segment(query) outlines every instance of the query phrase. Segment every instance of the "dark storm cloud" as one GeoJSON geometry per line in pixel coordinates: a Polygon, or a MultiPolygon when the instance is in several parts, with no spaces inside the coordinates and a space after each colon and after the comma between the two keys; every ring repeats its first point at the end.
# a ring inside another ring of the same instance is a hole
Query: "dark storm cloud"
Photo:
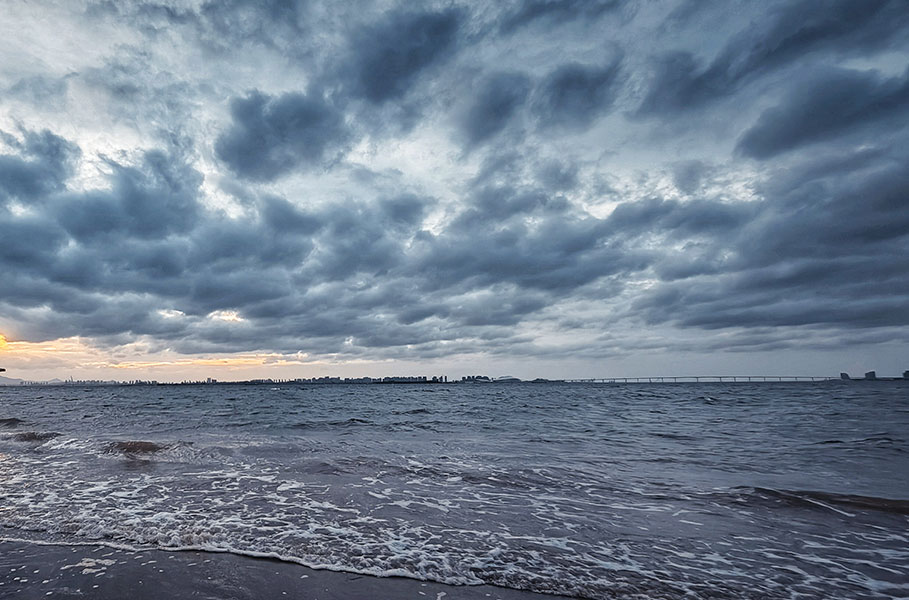
{"type": "Polygon", "coordinates": [[[618,205],[608,220],[615,230],[623,234],[638,235],[647,232],[665,232],[674,237],[689,238],[699,235],[715,235],[722,236],[728,232],[735,231],[753,218],[755,210],[753,206],[743,203],[727,203],[709,200],[696,199],[688,202],[652,198],[618,205]]]}
{"type": "MultiPolygon", "coordinates": [[[[194,270],[228,274],[248,270],[252,273],[266,265],[289,268],[299,264],[311,251],[313,246],[311,237],[283,227],[272,229],[264,222],[257,224],[242,220],[210,216],[194,233],[188,257],[190,267],[194,270]]],[[[208,309],[213,310],[225,306],[213,306],[208,309]]]]}
{"type": "Polygon", "coordinates": [[[451,222],[450,230],[455,231],[486,230],[507,225],[505,221],[514,217],[520,218],[536,214],[546,210],[550,198],[540,190],[532,188],[525,189],[507,185],[494,184],[476,187],[471,196],[472,203],[451,222]]]}
{"type": "Polygon", "coordinates": [[[536,92],[532,107],[534,113],[542,127],[559,126],[575,129],[586,127],[597,117],[609,111],[612,107],[620,80],[620,61],[616,60],[604,66],[594,66],[575,63],[563,65],[547,75],[536,92]]]}
{"type": "Polygon", "coordinates": [[[790,167],[787,173],[780,173],[777,181],[769,180],[761,190],[773,200],[774,219],[754,223],[754,235],[769,235],[769,243],[759,246],[756,239],[749,255],[751,262],[765,263],[774,256],[782,253],[795,257],[825,257],[878,254],[885,256],[886,248],[876,244],[905,243],[909,230],[909,213],[905,210],[909,196],[909,176],[903,166],[907,158],[905,150],[899,149],[885,156],[878,162],[844,166],[838,157],[832,160],[837,169],[819,177],[817,165],[810,162],[800,169],[790,167]],[[805,224],[811,222],[811,231],[805,231],[805,224]]]}
{"type": "Polygon", "coordinates": [[[349,43],[349,59],[340,74],[341,78],[346,80],[352,94],[378,104],[404,96],[423,71],[444,59],[457,42],[457,34],[463,20],[462,10],[451,8],[440,12],[396,10],[385,15],[377,21],[361,27],[352,34],[349,43]]]}
{"type": "Polygon", "coordinates": [[[198,191],[203,179],[198,172],[178,159],[161,151],[154,150],[146,153],[140,166],[128,166],[109,160],[107,165],[112,169],[111,190],[67,195],[59,198],[56,208],[60,223],[77,241],[88,242],[100,237],[100,243],[107,243],[107,237],[127,235],[150,239],[174,233],[185,233],[193,229],[199,214],[198,191]]]}
{"type": "MultiPolygon", "coordinates": [[[[595,223],[570,226],[554,222],[530,236],[515,223],[507,229],[486,228],[472,232],[454,230],[440,243],[418,231],[432,200],[410,194],[381,198],[372,204],[352,203],[308,212],[270,195],[260,202],[257,222],[240,222],[204,212],[197,206],[187,229],[171,229],[165,215],[141,233],[150,239],[136,239],[134,215],[149,217],[146,207],[132,196],[136,189],[166,197],[178,190],[195,191],[193,173],[179,171],[171,176],[171,187],[163,186],[156,154],[134,167],[117,167],[110,175],[111,189],[58,195],[54,201],[79,210],[55,210],[73,238],[65,251],[60,244],[40,246],[48,255],[25,257],[34,270],[45,264],[44,277],[52,278],[58,287],[48,288],[18,282],[18,298],[30,297],[33,306],[49,304],[68,325],[54,331],[87,331],[94,335],[116,335],[125,331],[143,335],[184,336],[183,346],[227,349],[231,346],[299,348],[301,338],[331,336],[308,348],[338,352],[338,336],[354,337],[361,347],[427,344],[439,339],[457,339],[469,328],[513,325],[549,303],[549,293],[533,290],[569,288],[602,272],[600,255],[539,273],[535,252],[544,252],[554,268],[568,255],[589,250],[594,238],[582,243],[578,234],[595,223]],[[214,310],[237,310],[257,324],[228,331],[225,325],[206,325],[205,315],[214,310]],[[185,313],[183,330],[152,315],[156,307],[173,306],[185,313]],[[328,295],[313,291],[333,282],[338,286],[328,295]],[[434,260],[427,252],[449,253],[447,260],[434,260]],[[432,282],[426,270],[435,270],[442,276],[432,282]],[[408,251],[410,237],[423,239],[408,251]],[[123,298],[109,303],[101,293],[123,298]],[[388,313],[386,318],[369,318],[370,314],[388,313]],[[496,290],[476,293],[488,285],[496,290]]],[[[516,209],[503,215],[540,210],[541,196],[531,202],[516,200],[516,209]]],[[[35,233],[29,220],[17,223],[24,237],[35,233]]],[[[45,223],[61,242],[65,239],[62,228],[45,223]]],[[[35,331],[54,330],[52,322],[36,323],[35,331]]]]}
{"type": "Polygon", "coordinates": [[[23,131],[21,141],[12,135],[0,132],[0,138],[19,153],[15,154],[0,154],[0,202],[16,199],[24,203],[35,203],[51,192],[63,189],[66,180],[70,175],[73,162],[79,156],[79,148],[58,136],[46,130],[41,132],[23,131]]]}
{"type": "Polygon", "coordinates": [[[667,295],[647,297],[645,301],[635,303],[635,308],[656,318],[650,322],[672,321],[684,327],[710,329],[741,327],[790,327],[808,325],[821,325],[854,328],[907,326],[909,321],[905,316],[909,304],[905,297],[878,297],[849,302],[840,297],[810,299],[800,295],[794,298],[765,292],[744,296],[739,295],[734,303],[723,299],[724,295],[738,292],[734,281],[725,285],[709,286],[700,293],[691,287],[679,286],[678,294],[671,294],[672,290],[664,290],[667,295]],[[669,318],[666,313],[684,305],[686,309],[669,318]]]}
{"type": "MultiPolygon", "coordinates": [[[[699,252],[708,261],[707,268],[686,273],[662,272],[664,282],[634,302],[634,309],[653,323],[670,321],[687,327],[710,328],[739,327],[772,327],[822,324],[843,327],[906,326],[909,309],[909,220],[905,209],[909,191],[909,178],[903,169],[904,151],[869,159],[859,153],[854,160],[828,159],[826,165],[812,161],[770,175],[761,190],[766,200],[749,208],[755,213],[737,226],[723,229],[711,241],[720,247],[699,252]],[[721,261],[714,250],[721,250],[725,256],[721,261]],[[672,275],[682,280],[670,281],[672,275]]],[[[694,265],[696,261],[682,260],[681,265],[694,265]]],[[[658,265],[657,272],[667,269],[665,263],[658,265]]]]}
{"type": "Polygon", "coordinates": [[[641,270],[647,266],[646,253],[636,248],[626,248],[620,243],[611,243],[608,223],[597,219],[572,217],[562,212],[548,212],[542,202],[544,197],[539,194],[500,189],[489,189],[481,193],[486,204],[469,210],[442,235],[421,240],[422,253],[417,263],[418,271],[426,274],[428,289],[464,285],[481,289],[499,283],[508,283],[525,290],[545,290],[557,296],[570,294],[573,290],[600,277],[641,270]],[[530,227],[515,216],[533,214],[537,225],[530,227]],[[502,204],[510,205],[503,211],[502,204]]]}
{"type": "Polygon", "coordinates": [[[808,144],[847,133],[861,127],[893,119],[898,128],[909,111],[909,73],[897,78],[883,79],[877,73],[838,69],[810,77],[804,86],[793,89],[780,105],[764,112],[755,125],[745,132],[738,145],[740,151],[752,157],[762,159],[808,144]]]}
{"type": "Polygon", "coordinates": [[[389,227],[395,229],[410,230],[421,225],[427,209],[433,203],[429,200],[412,194],[403,194],[399,196],[379,199],[379,209],[389,227]]]}
{"type": "Polygon", "coordinates": [[[500,28],[503,33],[509,33],[526,26],[536,24],[556,25],[565,22],[583,19],[587,20],[594,19],[606,12],[615,10],[627,4],[621,0],[519,0],[514,8],[507,10],[501,19],[500,28]]]}
{"type": "Polygon", "coordinates": [[[289,93],[276,97],[253,91],[244,97],[231,100],[232,125],[218,137],[215,147],[217,155],[239,176],[256,181],[270,180],[296,169],[311,169],[323,166],[341,153],[350,136],[341,113],[316,91],[308,94],[289,93]]]}
{"type": "MultiPolygon", "coordinates": [[[[12,219],[7,215],[0,212],[0,239],[4,240],[0,248],[0,256],[7,271],[6,276],[10,267],[41,273],[45,269],[53,262],[55,251],[65,243],[67,239],[64,232],[50,220],[43,216],[12,219]]],[[[11,291],[8,279],[5,278],[4,297],[11,291]]]]}
{"type": "Polygon", "coordinates": [[[217,270],[201,274],[194,278],[191,292],[188,298],[181,299],[191,310],[191,314],[204,315],[215,310],[230,310],[222,307],[244,307],[253,306],[260,302],[285,297],[292,291],[285,272],[273,267],[255,271],[251,268],[234,271],[217,270]]]}
{"type": "Polygon", "coordinates": [[[68,118],[3,137],[7,150],[0,154],[0,317],[20,325],[26,340],[78,335],[112,346],[137,340],[182,352],[267,350],[369,358],[427,358],[474,351],[504,356],[553,357],[545,335],[585,337],[561,348],[573,357],[606,357],[634,350],[751,351],[894,339],[879,332],[909,326],[909,231],[906,114],[909,75],[894,57],[906,41],[906,10],[894,2],[777,3],[750,11],[751,26],[696,32],[706,19],[729,18],[716,6],[672,15],[674,5],[532,0],[499,8],[449,4],[346,7],[294,2],[212,2],[193,7],[164,3],[115,3],[94,10],[108,28],[126,22],[145,41],[96,54],[68,78],[18,74],[1,88],[24,103],[79,109],[73,98],[96,98],[102,131],[81,129],[90,118],[68,118]],[[664,40],[616,43],[607,13],[620,11],[634,28],[665,17],[674,27],[664,40]],[[189,43],[187,55],[219,64],[210,74],[181,71],[170,44],[189,43]],[[725,133],[678,139],[664,130],[700,127],[702,118],[724,121],[725,133]],[[651,81],[634,71],[653,59],[659,68],[651,81]],[[640,335],[656,324],[662,335],[640,335]]]}
{"type": "Polygon", "coordinates": [[[347,279],[357,275],[382,276],[398,264],[402,256],[402,247],[406,240],[400,231],[401,238],[392,234],[396,229],[389,227],[389,214],[380,212],[369,206],[351,203],[346,205],[334,205],[326,211],[325,217],[328,221],[325,234],[306,271],[315,279],[330,281],[347,279]]]}
{"type": "Polygon", "coordinates": [[[655,72],[646,95],[639,109],[640,114],[670,113],[698,108],[712,101],[730,96],[754,79],[791,64],[811,59],[815,53],[862,55],[883,48],[892,39],[901,37],[905,42],[905,32],[909,24],[909,13],[901,0],[871,0],[867,2],[856,2],[849,0],[831,0],[824,2],[807,1],[777,4],[762,21],[735,35],[706,67],[691,52],[681,51],[666,53],[657,60],[655,72]]]}
{"type": "Polygon", "coordinates": [[[574,165],[565,163],[555,160],[549,160],[539,166],[536,175],[537,180],[547,189],[554,192],[559,192],[573,189],[578,183],[578,168],[574,165]]]}
{"type": "MultiPolygon", "coordinates": [[[[331,327],[335,335],[353,331],[364,336],[369,326],[358,322],[363,309],[394,306],[401,299],[394,286],[378,286],[372,294],[363,289],[327,297],[324,307],[307,295],[307,288],[385,270],[399,263],[406,237],[399,240],[396,235],[414,231],[432,200],[410,194],[388,197],[370,205],[356,203],[306,212],[282,199],[268,195],[258,204],[259,220],[240,221],[203,210],[198,204],[197,175],[172,157],[169,171],[159,163],[167,157],[154,151],[133,167],[115,165],[109,177],[110,187],[78,194],[60,193],[53,198],[47,212],[55,215],[66,229],[45,218],[5,215],[0,221],[0,230],[14,245],[4,248],[3,261],[9,269],[3,301],[29,306],[52,305],[57,318],[68,322],[58,332],[82,329],[96,335],[112,335],[124,332],[161,335],[158,319],[150,316],[159,307],[177,307],[186,314],[182,330],[168,320],[167,332],[206,339],[212,344],[266,344],[273,320],[302,315],[298,330],[282,326],[276,343],[284,348],[285,337],[313,335],[312,327],[331,327]],[[239,310],[258,317],[255,329],[224,337],[224,327],[203,326],[196,322],[215,310],[239,310]],[[130,298],[129,319],[109,319],[108,311],[123,305],[111,298],[130,298]],[[346,311],[340,323],[315,316],[325,310],[346,311]],[[152,198],[160,203],[158,212],[146,203],[152,198]],[[145,320],[136,317],[139,310],[147,312],[145,320]],[[54,285],[37,285],[43,279],[54,285]]],[[[54,331],[54,323],[37,320],[34,331],[54,331]]]]}
{"type": "Polygon", "coordinates": [[[461,118],[461,125],[469,147],[478,144],[496,135],[505,128],[519,107],[525,102],[530,86],[529,78],[519,73],[495,73],[487,77],[480,85],[472,102],[461,118]]]}
{"type": "MultiPolygon", "coordinates": [[[[174,157],[151,150],[138,165],[126,166],[110,161],[109,188],[84,192],[56,191],[21,215],[10,214],[0,215],[0,234],[3,240],[4,291],[0,298],[6,309],[47,307],[55,312],[35,320],[24,317],[29,326],[55,335],[92,335],[137,331],[143,321],[164,298],[185,294],[189,286],[180,277],[184,274],[187,243],[181,235],[190,232],[198,221],[199,209],[195,201],[200,177],[174,157]],[[131,298],[129,310],[122,309],[124,298],[131,298]]],[[[58,140],[51,147],[61,146],[58,140]]]]}
{"type": "Polygon", "coordinates": [[[261,203],[259,213],[265,225],[275,231],[306,235],[311,234],[323,227],[323,221],[316,215],[304,212],[283,198],[268,195],[261,203]]]}
{"type": "Polygon", "coordinates": [[[465,326],[512,326],[517,324],[527,315],[537,311],[546,306],[550,300],[547,296],[537,293],[508,294],[506,290],[493,289],[486,294],[475,296],[464,302],[458,303],[451,307],[452,316],[461,324],[465,326]]]}

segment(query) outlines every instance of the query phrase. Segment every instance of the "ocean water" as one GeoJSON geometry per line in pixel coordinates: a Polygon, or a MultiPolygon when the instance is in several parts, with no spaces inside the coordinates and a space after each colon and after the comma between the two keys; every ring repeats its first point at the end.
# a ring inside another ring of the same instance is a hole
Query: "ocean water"
{"type": "Polygon", "coordinates": [[[892,598],[909,596],[909,385],[903,382],[828,382],[820,383],[644,384],[306,385],[0,388],[0,538],[62,543],[99,543],[128,548],[202,549],[281,558],[314,567],[385,576],[396,575],[455,584],[488,584],[586,598],[892,598]]]}

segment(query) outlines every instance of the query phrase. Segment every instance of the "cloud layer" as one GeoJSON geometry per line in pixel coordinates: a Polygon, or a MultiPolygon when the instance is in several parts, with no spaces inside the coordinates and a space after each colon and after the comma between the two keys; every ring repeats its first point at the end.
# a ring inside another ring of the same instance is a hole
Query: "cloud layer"
{"type": "Polygon", "coordinates": [[[725,3],[561,2],[532,0],[491,7],[482,3],[399,4],[144,2],[17,6],[8,19],[48,42],[29,45],[11,29],[0,44],[0,197],[0,329],[8,338],[36,342],[78,336],[112,352],[131,344],[181,353],[262,352],[370,360],[426,360],[464,355],[590,360],[641,353],[836,349],[858,345],[884,349],[904,348],[909,326],[909,139],[909,9],[901,2],[778,2],[733,9],[725,3]]]}

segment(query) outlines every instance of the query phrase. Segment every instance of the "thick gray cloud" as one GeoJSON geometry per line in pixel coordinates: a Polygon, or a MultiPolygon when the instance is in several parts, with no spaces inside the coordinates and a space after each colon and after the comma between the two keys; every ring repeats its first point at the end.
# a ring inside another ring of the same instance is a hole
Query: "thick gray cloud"
{"type": "Polygon", "coordinates": [[[232,127],[219,136],[215,145],[217,155],[239,176],[253,180],[269,180],[298,168],[308,169],[320,166],[335,158],[349,139],[342,115],[322,97],[315,92],[308,94],[290,93],[277,97],[269,97],[256,90],[244,97],[231,100],[232,127]]]}
{"type": "Polygon", "coordinates": [[[526,99],[530,86],[530,80],[520,73],[494,73],[482,82],[471,105],[461,118],[461,124],[469,145],[474,145],[482,142],[503,130],[526,99]]]}
{"type": "Polygon", "coordinates": [[[863,164],[859,155],[848,167],[838,158],[821,165],[811,162],[768,179],[764,186],[765,200],[735,226],[721,228],[712,243],[721,243],[725,259],[718,261],[714,258],[708,271],[685,273],[674,282],[663,273],[666,282],[636,300],[634,308],[652,323],[669,321],[692,327],[791,326],[833,324],[842,327],[869,327],[906,326],[909,307],[909,218],[906,209],[909,192],[909,179],[899,165],[906,157],[900,151],[882,163],[863,164]]]}
{"type": "Polygon", "coordinates": [[[765,111],[754,126],[745,133],[738,145],[739,151],[756,158],[766,158],[801,146],[847,133],[861,127],[884,121],[894,121],[883,125],[900,127],[909,109],[909,72],[902,77],[883,80],[873,72],[846,70],[835,70],[824,74],[809,76],[806,86],[794,89],[780,106],[765,111]]]}
{"type": "Polygon", "coordinates": [[[142,163],[136,166],[127,166],[108,160],[108,166],[112,170],[110,191],[76,194],[65,194],[58,198],[53,207],[61,224],[76,241],[91,243],[101,237],[101,243],[106,243],[110,237],[128,236],[149,239],[155,239],[174,233],[185,233],[193,229],[199,213],[197,193],[202,180],[200,174],[176,157],[157,150],[145,153],[142,163]]]}
{"type": "Polygon", "coordinates": [[[621,0],[519,0],[515,7],[508,10],[504,13],[500,26],[502,32],[507,33],[532,24],[538,24],[551,26],[570,21],[581,19],[594,19],[604,13],[618,9],[626,3],[621,0]]]}
{"type": "Polygon", "coordinates": [[[410,89],[424,71],[434,64],[444,59],[457,42],[457,35],[463,19],[461,11],[450,8],[439,12],[398,10],[392,11],[377,21],[361,27],[350,37],[348,62],[341,71],[341,76],[347,79],[352,94],[362,97],[374,103],[381,103],[400,98],[410,89]]]}
{"type": "Polygon", "coordinates": [[[560,66],[545,77],[538,90],[533,105],[534,112],[542,127],[561,126],[577,129],[588,126],[592,120],[610,110],[619,87],[620,61],[616,60],[602,67],[571,63],[560,66]]]}
{"type": "Polygon", "coordinates": [[[181,352],[269,351],[364,359],[431,359],[459,354],[594,360],[637,352],[766,352],[794,348],[822,352],[852,344],[889,348],[909,329],[909,195],[907,114],[907,11],[900,2],[778,2],[746,8],[743,17],[721,4],[528,1],[496,7],[467,3],[337,5],[323,2],[115,3],[93,5],[86,13],[50,12],[86,39],[113,40],[87,49],[82,60],[57,65],[53,54],[0,42],[0,57],[18,67],[0,74],[0,143],[0,322],[24,339],[40,340],[72,335],[113,347],[136,340],[181,352]]]}
{"type": "Polygon", "coordinates": [[[734,94],[747,84],[771,72],[802,60],[815,58],[825,52],[840,55],[864,55],[885,49],[894,37],[905,43],[909,16],[901,0],[873,0],[858,3],[850,0],[829,0],[824,2],[804,1],[771,4],[762,20],[733,36],[714,59],[704,67],[692,51],[681,50],[667,53],[657,59],[655,72],[648,91],[639,110],[644,114],[690,110],[734,94]]]}
{"type": "Polygon", "coordinates": [[[17,155],[0,155],[0,201],[14,199],[27,203],[39,201],[51,192],[62,189],[71,173],[72,162],[77,158],[79,151],[77,147],[49,131],[40,132],[24,131],[24,139],[20,141],[8,134],[4,134],[6,141],[22,153],[17,155]]]}

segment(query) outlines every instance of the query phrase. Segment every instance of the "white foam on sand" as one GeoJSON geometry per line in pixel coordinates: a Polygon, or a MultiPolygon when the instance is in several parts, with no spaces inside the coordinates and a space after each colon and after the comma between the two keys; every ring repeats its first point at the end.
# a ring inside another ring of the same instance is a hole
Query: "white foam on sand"
{"type": "MultiPolygon", "coordinates": [[[[324,461],[326,474],[252,457],[238,457],[196,444],[171,443],[162,449],[136,457],[108,452],[109,440],[85,441],[58,437],[44,444],[39,452],[16,454],[2,464],[0,524],[9,531],[32,532],[30,543],[101,545],[124,550],[206,551],[275,559],[312,568],[384,577],[398,576],[457,585],[492,584],[544,592],[603,597],[643,587],[656,596],[669,588],[697,595],[696,580],[742,581],[740,587],[773,594],[780,591],[755,559],[763,557],[769,565],[785,555],[812,568],[799,573],[802,591],[822,594],[826,581],[852,581],[868,590],[894,590],[892,579],[906,570],[876,578],[856,571],[856,553],[871,551],[861,559],[875,565],[909,564],[909,552],[892,541],[870,544],[854,530],[817,530],[805,543],[794,547],[786,531],[744,537],[721,553],[703,546],[701,529],[725,519],[750,526],[755,522],[753,505],[703,500],[704,509],[689,495],[663,497],[632,489],[614,491],[587,479],[566,490],[544,469],[511,472],[460,459],[433,465],[403,457],[398,461],[358,456],[324,461]],[[641,529],[667,533],[655,544],[653,536],[640,534],[641,529]]],[[[106,564],[95,559],[67,566],[87,574],[103,574],[106,564]]],[[[836,517],[853,516],[841,510],[823,510],[836,517]]]]}

